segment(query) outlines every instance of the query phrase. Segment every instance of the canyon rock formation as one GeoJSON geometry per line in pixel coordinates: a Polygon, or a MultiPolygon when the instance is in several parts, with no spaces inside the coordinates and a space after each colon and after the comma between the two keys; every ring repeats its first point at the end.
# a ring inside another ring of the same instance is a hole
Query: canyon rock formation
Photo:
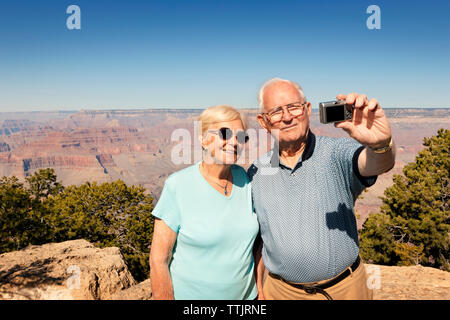
{"type": "MultiPolygon", "coordinates": [[[[0,300],[100,300],[151,300],[152,296],[150,279],[136,283],[126,266],[118,248],[113,247],[100,249],[85,240],[74,240],[58,243],[54,243],[37,246],[31,246],[21,250],[0,255],[0,300]]],[[[422,266],[386,266],[365,264],[368,275],[368,282],[374,289],[374,299],[379,300],[450,300],[450,272],[422,266]]]]}
{"type": "Polygon", "coordinates": [[[124,261],[119,249],[114,247],[100,249],[83,239],[56,243],[51,243],[38,246],[30,246],[22,250],[6,253],[0,255],[0,299],[9,300],[89,300],[108,299],[123,289],[127,289],[136,284],[124,261]]]}
{"type": "MultiPolygon", "coordinates": [[[[87,181],[108,182],[120,179],[128,184],[143,185],[151,195],[158,199],[167,176],[199,160],[194,157],[200,150],[199,144],[195,145],[197,141],[194,123],[202,109],[144,109],[140,110],[95,110],[18,113],[0,113],[0,177],[14,175],[22,179],[41,168],[53,167],[59,179],[65,185],[79,185],[87,181]],[[176,148],[183,144],[187,145],[190,150],[187,163],[173,161],[174,155],[179,156],[176,148]],[[183,140],[178,133],[188,133],[188,141],[183,140]]],[[[397,159],[394,169],[387,173],[379,176],[376,184],[368,189],[356,202],[357,222],[360,229],[368,214],[379,211],[384,189],[392,185],[392,174],[400,174],[404,165],[413,160],[418,151],[422,149],[423,137],[429,137],[435,134],[439,128],[450,128],[450,109],[390,109],[384,109],[390,121],[397,148],[397,159]]],[[[318,109],[313,109],[311,117],[311,129],[315,134],[337,137],[348,137],[345,132],[330,125],[319,124],[318,109]]],[[[251,138],[245,149],[249,160],[241,165],[246,168],[255,157],[267,151],[268,145],[261,147],[258,141],[262,138],[259,134],[251,138]]],[[[248,127],[253,130],[259,129],[256,119],[257,109],[242,109],[248,120],[248,127]]]]}

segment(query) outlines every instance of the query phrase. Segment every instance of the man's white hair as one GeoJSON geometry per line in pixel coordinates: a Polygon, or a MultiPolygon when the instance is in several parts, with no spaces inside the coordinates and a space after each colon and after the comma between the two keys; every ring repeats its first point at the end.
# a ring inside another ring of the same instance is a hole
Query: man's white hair
{"type": "Polygon", "coordinates": [[[259,108],[260,112],[264,112],[264,97],[263,99],[265,89],[271,85],[275,83],[281,82],[285,82],[290,84],[294,86],[298,91],[304,101],[306,101],[306,98],[299,84],[293,81],[288,80],[279,78],[272,78],[264,83],[259,90],[257,99],[258,99],[259,108]]]}

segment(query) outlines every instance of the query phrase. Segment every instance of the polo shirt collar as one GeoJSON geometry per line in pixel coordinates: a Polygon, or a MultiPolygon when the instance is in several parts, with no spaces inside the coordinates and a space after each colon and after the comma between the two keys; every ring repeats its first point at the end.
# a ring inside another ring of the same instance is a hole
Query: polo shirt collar
{"type": "MultiPolygon", "coordinates": [[[[309,159],[312,155],[314,151],[315,147],[316,139],[315,135],[312,133],[311,129],[309,129],[305,148],[302,155],[293,169],[294,170],[304,161],[309,159]]],[[[280,157],[279,156],[279,152],[274,152],[275,150],[279,150],[278,143],[278,141],[275,141],[275,145],[273,149],[272,150],[272,154],[270,162],[271,163],[271,167],[274,167],[283,166],[287,168],[281,161],[280,157]]]]}

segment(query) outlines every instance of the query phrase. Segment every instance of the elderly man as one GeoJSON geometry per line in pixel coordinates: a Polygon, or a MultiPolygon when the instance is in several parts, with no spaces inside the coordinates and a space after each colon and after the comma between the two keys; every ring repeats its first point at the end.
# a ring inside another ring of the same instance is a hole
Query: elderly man
{"type": "Polygon", "coordinates": [[[257,119],[261,126],[275,137],[275,147],[255,161],[247,171],[252,183],[252,194],[256,213],[259,221],[262,243],[256,251],[257,263],[257,284],[260,299],[372,299],[372,292],[367,285],[367,278],[364,267],[360,260],[357,228],[353,209],[355,201],[364,188],[374,184],[378,175],[388,171],[394,166],[395,155],[389,122],[376,99],[369,100],[366,96],[353,93],[347,95],[339,94],[336,98],[354,106],[353,119],[344,122],[336,123],[335,127],[344,129],[352,138],[334,138],[314,135],[310,128],[311,103],[307,101],[301,88],[296,82],[275,78],[267,82],[261,87],[258,97],[260,109],[257,119]],[[266,267],[268,274],[263,286],[263,276],[266,267]]]}

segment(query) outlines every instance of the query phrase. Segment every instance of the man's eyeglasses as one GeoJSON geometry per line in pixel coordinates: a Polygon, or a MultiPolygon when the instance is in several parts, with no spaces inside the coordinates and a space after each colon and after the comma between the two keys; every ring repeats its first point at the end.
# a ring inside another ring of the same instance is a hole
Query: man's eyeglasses
{"type": "Polygon", "coordinates": [[[283,111],[286,107],[287,112],[293,116],[294,117],[302,116],[305,113],[307,102],[302,103],[298,102],[294,103],[293,103],[283,106],[277,107],[266,113],[260,113],[263,115],[267,115],[267,116],[272,124],[276,123],[282,120],[283,115],[283,111]]]}
{"type": "Polygon", "coordinates": [[[244,131],[240,130],[235,133],[230,128],[224,127],[217,130],[211,130],[209,131],[217,134],[218,133],[222,140],[227,140],[231,139],[235,134],[236,136],[237,142],[241,144],[244,144],[248,142],[249,138],[248,134],[244,131]]]}

